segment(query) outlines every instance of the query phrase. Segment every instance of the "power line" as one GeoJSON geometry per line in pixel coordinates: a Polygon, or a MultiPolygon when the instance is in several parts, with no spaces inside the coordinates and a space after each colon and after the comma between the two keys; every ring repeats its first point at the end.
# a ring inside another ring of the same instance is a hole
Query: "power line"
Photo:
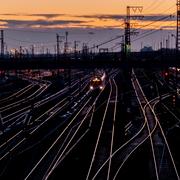
{"type": "Polygon", "coordinates": [[[157,29],[155,30],[151,30],[151,32],[147,34],[145,34],[145,35],[131,41],[133,42],[146,37],[157,32],[163,30],[161,29],[157,29]]]}
{"type": "Polygon", "coordinates": [[[152,22],[142,26],[139,28],[137,30],[147,27],[160,21],[167,20],[165,19],[171,18],[176,14],[174,13],[172,14],[158,19],[155,20],[157,21],[152,21],[152,22]]]}
{"type": "MultiPolygon", "coordinates": [[[[37,41],[35,42],[31,41],[19,40],[14,38],[8,37],[6,37],[12,40],[26,43],[30,43],[33,44],[31,43],[38,44],[49,44],[53,43],[53,44],[56,42],[37,42],[37,41]]],[[[156,21],[153,21],[150,23],[140,27],[139,30],[146,27],[151,25],[159,21],[165,20],[165,19],[170,17],[173,15],[168,15],[167,17],[159,18],[161,19],[156,19],[156,21]]],[[[92,48],[98,47],[111,42],[115,40],[121,38],[117,36],[115,38],[111,38],[111,39],[101,43],[90,48],[88,49],[94,49],[92,48]]],[[[39,31],[23,30],[17,29],[19,30],[15,29],[14,30],[17,31],[26,32],[41,33],[46,33],[50,34],[53,33],[54,35],[54,32],[39,31]]],[[[12,30],[14,29],[5,29],[8,30],[12,30]]],[[[169,7],[168,10],[170,9],[169,7]]],[[[120,26],[122,26],[121,24],[120,26]]]]}
{"type": "MultiPolygon", "coordinates": [[[[160,7],[162,4],[161,0],[159,1],[157,0],[153,1],[145,10],[150,10],[148,11],[154,10],[160,7]]],[[[165,0],[162,0],[163,1],[165,0]]]]}
{"type": "Polygon", "coordinates": [[[148,6],[143,10],[147,10],[151,8],[154,4],[158,2],[157,0],[153,0],[149,5],[150,6],[148,6]]]}
{"type": "MultiPolygon", "coordinates": [[[[133,40],[133,42],[146,37],[159,31],[164,30],[160,27],[162,26],[159,27],[160,29],[151,30],[151,32],[147,31],[149,32],[145,32],[147,33],[143,35],[145,36],[142,36],[133,40]]],[[[171,25],[175,23],[174,22],[172,23],[167,24],[167,25],[171,25]]]]}
{"type": "MultiPolygon", "coordinates": [[[[161,21],[161,20],[165,20],[167,16],[168,17],[172,17],[176,15],[176,13],[166,16],[162,17],[162,19],[156,19],[156,17],[152,18],[154,20],[152,21],[151,19],[152,22],[144,26],[146,26],[148,26],[153,24],[154,23],[161,21]],[[165,19],[163,19],[163,18],[164,18],[165,19]],[[155,22],[153,22],[153,21],[154,21],[155,22]]],[[[166,12],[171,9],[173,9],[171,8],[175,6],[174,5],[170,7],[164,11],[158,14],[162,14],[166,12]]],[[[143,26],[141,27],[142,29],[143,27],[143,26]]]]}
{"type": "MultiPolygon", "coordinates": [[[[176,13],[170,15],[157,19],[155,20],[157,21],[152,21],[152,22],[147,24],[143,26],[140,27],[142,28],[137,28],[136,30],[139,30],[143,28],[147,27],[160,21],[162,21],[166,19],[170,18],[176,13]]],[[[146,35],[148,33],[150,34],[149,35],[153,33],[155,33],[150,30],[151,32],[149,33],[149,31],[147,31],[141,34],[142,35],[140,36],[145,35],[143,37],[139,37],[140,40],[141,38],[146,37],[145,33],[146,35]]],[[[157,32],[157,30],[155,30],[153,31],[157,32]]],[[[135,32],[135,30],[133,31],[131,32],[135,32]]],[[[134,40],[133,41],[134,43],[134,40]]]]}
{"type": "MultiPolygon", "coordinates": [[[[141,36],[131,41],[134,42],[141,39],[149,36],[155,33],[160,31],[161,30],[163,29],[161,27],[160,29],[150,30],[147,31],[141,34],[141,36]]],[[[114,49],[120,48],[120,46],[116,46],[118,47],[114,47],[114,49]]],[[[169,25],[174,24],[174,22],[172,23],[166,24],[169,25]]],[[[166,16],[166,18],[167,18],[167,17],[166,16]]],[[[162,18],[161,19],[162,21],[162,18]]],[[[163,20],[164,20],[164,19],[163,18],[163,20]]],[[[151,24],[152,24],[152,23],[151,22],[151,24]]]]}
{"type": "Polygon", "coordinates": [[[7,36],[6,37],[6,38],[11,40],[25,43],[38,44],[52,44],[56,42],[54,41],[48,42],[50,41],[46,42],[34,41],[21,40],[7,36]]]}
{"type": "MultiPolygon", "coordinates": [[[[124,35],[117,35],[116,37],[101,43],[97,45],[93,46],[89,48],[87,49],[89,50],[93,50],[91,49],[98,48],[100,46],[107,44],[118,39],[122,37],[124,35]]],[[[141,28],[136,29],[136,30],[144,28],[158,22],[159,21],[161,21],[172,17],[175,13],[172,14],[158,19],[155,20],[157,21],[152,21],[152,22],[143,26],[141,26],[141,28]]]]}

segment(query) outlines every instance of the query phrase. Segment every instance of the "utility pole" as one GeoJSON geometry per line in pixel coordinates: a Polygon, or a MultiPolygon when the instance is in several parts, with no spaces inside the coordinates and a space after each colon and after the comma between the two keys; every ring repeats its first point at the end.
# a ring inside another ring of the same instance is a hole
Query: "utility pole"
{"type": "Polygon", "coordinates": [[[130,50],[131,43],[130,38],[130,8],[131,7],[127,6],[127,14],[125,22],[125,54],[127,55],[130,50]]]}
{"type": "Polygon", "coordinates": [[[77,52],[78,41],[74,41],[74,54],[78,53],[77,52]]]}
{"type": "Polygon", "coordinates": [[[130,22],[131,18],[138,19],[139,19],[143,16],[135,15],[137,16],[131,16],[131,8],[135,14],[138,11],[140,13],[142,12],[143,8],[142,6],[127,6],[127,14],[125,20],[125,53],[127,57],[128,54],[131,50],[131,24],[130,22]]]}
{"type": "Polygon", "coordinates": [[[4,53],[8,55],[9,54],[8,51],[8,47],[6,43],[4,41],[4,53]]]}
{"type": "Polygon", "coordinates": [[[180,0],[177,0],[177,24],[176,31],[177,29],[176,36],[176,50],[179,51],[180,49],[180,0]]]}
{"type": "Polygon", "coordinates": [[[168,39],[166,39],[166,51],[168,48],[168,39]]]}
{"type": "Polygon", "coordinates": [[[57,54],[57,45],[54,45],[54,53],[56,57],[57,54]]]}
{"type": "Polygon", "coordinates": [[[34,56],[34,45],[32,45],[31,48],[31,54],[33,58],[34,56]]]}
{"type": "MultiPolygon", "coordinates": [[[[177,20],[176,35],[176,62],[178,59],[180,47],[180,0],[177,0],[177,20]]],[[[176,74],[175,89],[176,90],[175,95],[175,96],[177,100],[177,96],[178,86],[177,88],[178,82],[178,75],[177,64],[176,67],[176,74]]]]}
{"type": "Polygon", "coordinates": [[[46,49],[46,55],[49,56],[50,52],[50,51],[47,47],[46,49]]]}
{"type": "Polygon", "coordinates": [[[57,58],[60,54],[60,45],[59,34],[56,34],[57,44],[57,58]]]}
{"type": "Polygon", "coordinates": [[[1,39],[0,37],[1,43],[1,56],[3,59],[4,55],[4,30],[1,30],[1,39]]]}
{"type": "Polygon", "coordinates": [[[77,54],[78,50],[77,52],[78,43],[80,43],[80,41],[74,41],[74,54],[76,58],[77,54]]]}
{"type": "Polygon", "coordinates": [[[167,37],[168,43],[168,49],[171,49],[171,46],[170,48],[171,44],[170,41],[170,37],[168,33],[168,39],[167,37]]]}
{"type": "Polygon", "coordinates": [[[64,50],[64,54],[66,54],[68,50],[68,32],[66,30],[65,37],[64,50]]]}
{"type": "Polygon", "coordinates": [[[77,51],[78,41],[74,41],[74,53],[75,59],[77,56],[77,51]]]}
{"type": "Polygon", "coordinates": [[[62,39],[64,39],[64,36],[59,36],[59,34],[56,34],[56,40],[57,40],[55,48],[55,53],[57,56],[57,58],[60,54],[60,43],[62,43],[62,39]]]}
{"type": "Polygon", "coordinates": [[[22,53],[23,55],[22,51],[23,52],[22,46],[20,46],[19,51],[19,58],[22,58],[22,53]]]}
{"type": "Polygon", "coordinates": [[[43,44],[41,46],[41,53],[43,56],[45,52],[45,48],[43,44]]]}
{"type": "Polygon", "coordinates": [[[29,57],[29,52],[27,48],[25,48],[26,53],[26,57],[29,57]]]}
{"type": "Polygon", "coordinates": [[[161,40],[160,45],[160,49],[162,53],[163,47],[163,42],[161,40]]]}
{"type": "Polygon", "coordinates": [[[83,43],[82,51],[83,55],[87,55],[89,52],[88,51],[88,47],[87,43],[83,43]]]}

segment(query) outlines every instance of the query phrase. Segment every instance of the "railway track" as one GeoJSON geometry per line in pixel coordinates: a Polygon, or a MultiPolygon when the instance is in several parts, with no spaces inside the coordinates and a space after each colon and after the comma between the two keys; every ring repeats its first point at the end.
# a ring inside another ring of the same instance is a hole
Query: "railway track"
{"type": "MultiPolygon", "coordinates": [[[[145,142],[150,141],[150,144],[152,156],[153,161],[152,161],[154,169],[152,171],[152,179],[168,179],[166,178],[170,176],[168,175],[167,177],[167,173],[171,173],[171,178],[174,179],[179,179],[179,178],[176,166],[173,157],[161,126],[155,112],[155,107],[159,102],[160,97],[157,97],[150,101],[148,101],[142,90],[141,86],[138,82],[137,78],[133,77],[131,81],[134,81],[133,85],[142,111],[144,118],[144,123],[142,127],[137,134],[135,134],[132,138],[117,149],[112,153],[111,157],[108,158],[94,175],[92,179],[101,179],[104,169],[106,169],[110,160],[112,164],[113,164],[110,179],[114,179],[113,180],[121,178],[121,171],[124,166],[124,165],[131,157],[142,146],[145,142]],[[167,156],[169,161],[169,166],[163,166],[162,165],[162,159],[161,157],[157,155],[164,153],[164,147],[162,150],[162,144],[164,144],[167,148],[167,152],[168,152],[167,156]],[[159,139],[158,134],[157,133],[161,132],[164,140],[164,143],[162,139],[159,139]],[[166,168],[162,170],[162,167],[166,168]],[[168,171],[167,167],[169,167],[168,171]],[[135,87],[138,86],[139,88],[135,87]],[[165,173],[162,172],[166,172],[165,176],[165,173]],[[170,169],[171,166],[171,171],[170,169]]],[[[170,96],[168,95],[170,94],[164,94],[166,95],[162,96],[162,100],[170,96]]]]}
{"type": "MultiPolygon", "coordinates": [[[[49,109],[41,114],[36,118],[32,121],[31,118],[27,123],[27,130],[21,129],[17,132],[11,137],[7,139],[5,139],[5,142],[1,144],[0,149],[1,152],[0,159],[1,160],[5,158],[11,154],[16,148],[23,144],[28,139],[30,138],[26,137],[26,136],[28,130],[28,134],[31,135],[36,134],[39,130],[45,126],[47,126],[47,122],[49,122],[52,118],[58,114],[66,108],[68,108],[68,106],[70,103],[68,97],[65,97],[58,102],[49,109]],[[15,145],[15,148],[14,147],[15,145]]],[[[77,89],[76,88],[72,93],[76,98],[78,95],[77,89]]],[[[87,85],[81,90],[85,92],[87,88],[87,85]]],[[[28,146],[27,147],[28,149],[28,146]]]]}

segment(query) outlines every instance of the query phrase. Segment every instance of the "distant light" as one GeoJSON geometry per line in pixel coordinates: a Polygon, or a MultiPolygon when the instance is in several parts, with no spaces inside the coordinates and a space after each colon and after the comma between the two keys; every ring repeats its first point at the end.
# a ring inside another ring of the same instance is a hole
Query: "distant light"
{"type": "Polygon", "coordinates": [[[103,88],[103,86],[98,87],[102,90],[103,88]]]}
{"type": "Polygon", "coordinates": [[[93,90],[93,86],[90,86],[90,89],[93,90]]]}
{"type": "Polygon", "coordinates": [[[95,78],[94,77],[93,82],[99,82],[101,80],[97,78],[95,78]]]}

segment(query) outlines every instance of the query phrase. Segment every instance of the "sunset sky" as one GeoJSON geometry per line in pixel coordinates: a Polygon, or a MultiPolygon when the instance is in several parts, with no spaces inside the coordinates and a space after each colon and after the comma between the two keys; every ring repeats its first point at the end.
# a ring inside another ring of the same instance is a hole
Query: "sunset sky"
{"type": "Polygon", "coordinates": [[[78,14],[111,14],[121,14],[125,11],[125,7],[128,5],[140,5],[144,6],[145,9],[148,8],[147,11],[152,10],[153,8],[153,13],[158,13],[162,10],[165,10],[169,5],[169,7],[173,5],[177,1],[173,0],[26,0],[28,1],[20,0],[7,0],[1,2],[1,8],[0,6],[1,13],[51,13],[78,14]]]}
{"type": "MultiPolygon", "coordinates": [[[[72,41],[77,38],[78,40],[90,43],[97,43],[112,37],[118,33],[122,34],[124,26],[124,18],[126,11],[126,6],[143,6],[143,11],[142,13],[145,17],[141,20],[132,20],[133,25],[132,28],[137,28],[143,32],[152,29],[162,29],[169,33],[175,29],[175,17],[171,17],[167,18],[162,21],[157,21],[165,16],[175,13],[176,9],[176,0],[30,0],[25,1],[23,0],[6,0],[1,2],[0,11],[0,28],[5,29],[6,35],[6,42],[12,45],[8,46],[18,46],[19,44],[27,46],[38,41],[47,42],[55,41],[55,33],[65,34],[63,33],[68,30],[70,33],[70,37],[72,41]],[[29,31],[44,31],[49,34],[44,39],[44,34],[40,35],[40,32],[35,35],[29,31]],[[20,33],[20,30],[26,30],[26,33],[20,33]],[[92,40],[96,38],[96,42],[92,40]],[[18,40],[22,40],[22,42],[18,42],[18,40]],[[98,42],[97,37],[99,37],[98,42]]],[[[136,15],[141,13],[136,13],[132,11],[132,14],[136,15]]]]}

